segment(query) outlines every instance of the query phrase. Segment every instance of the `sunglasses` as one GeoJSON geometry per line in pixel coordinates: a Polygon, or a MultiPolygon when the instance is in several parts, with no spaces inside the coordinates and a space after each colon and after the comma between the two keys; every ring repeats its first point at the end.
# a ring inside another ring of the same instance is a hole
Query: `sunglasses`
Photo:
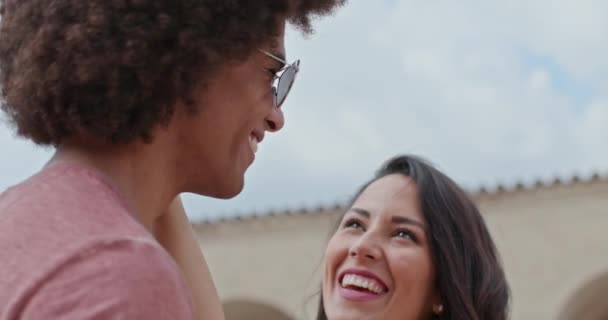
{"type": "Polygon", "coordinates": [[[295,80],[296,75],[299,71],[300,60],[294,61],[296,62],[290,64],[278,57],[266,51],[259,49],[262,53],[286,65],[280,70],[277,73],[274,77],[273,82],[272,89],[274,97],[274,106],[279,107],[283,104],[292,87],[295,80]]]}

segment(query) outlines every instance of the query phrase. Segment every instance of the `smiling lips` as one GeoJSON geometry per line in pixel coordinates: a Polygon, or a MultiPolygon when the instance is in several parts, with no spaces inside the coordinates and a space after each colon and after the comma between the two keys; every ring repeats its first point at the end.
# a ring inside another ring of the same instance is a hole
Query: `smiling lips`
{"type": "Polygon", "coordinates": [[[252,133],[249,137],[249,144],[253,153],[255,154],[257,152],[258,146],[258,142],[259,144],[257,137],[255,137],[252,133]]]}
{"type": "Polygon", "coordinates": [[[351,270],[343,272],[340,277],[339,280],[340,287],[339,288],[340,293],[345,299],[357,301],[366,301],[376,299],[388,292],[387,286],[376,276],[368,272],[351,270]]]}
{"type": "Polygon", "coordinates": [[[264,133],[259,131],[255,130],[249,135],[249,144],[253,153],[255,154],[257,152],[258,148],[258,144],[262,141],[264,137],[264,133]]]}

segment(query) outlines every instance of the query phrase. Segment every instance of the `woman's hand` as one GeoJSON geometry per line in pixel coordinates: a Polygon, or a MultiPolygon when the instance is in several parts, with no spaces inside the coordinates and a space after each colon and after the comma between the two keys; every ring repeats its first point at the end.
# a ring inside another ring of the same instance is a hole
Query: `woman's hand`
{"type": "Polygon", "coordinates": [[[160,243],[169,253],[174,259],[181,270],[187,283],[191,289],[196,318],[200,320],[221,320],[225,319],[221,303],[206,262],[201,250],[195,234],[186,214],[179,195],[171,203],[166,213],[157,220],[154,227],[154,232],[155,236],[160,243]]]}

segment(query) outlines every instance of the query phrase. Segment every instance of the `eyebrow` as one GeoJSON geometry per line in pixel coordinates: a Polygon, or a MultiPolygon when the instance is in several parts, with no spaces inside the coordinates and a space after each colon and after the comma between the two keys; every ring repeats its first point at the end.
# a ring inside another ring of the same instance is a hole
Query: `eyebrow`
{"type": "MultiPolygon", "coordinates": [[[[424,224],[416,220],[407,217],[401,216],[392,216],[391,218],[391,222],[395,224],[407,224],[416,226],[422,229],[422,230],[426,230],[426,228],[424,224]]],[[[349,209],[349,211],[351,211],[365,217],[369,219],[371,215],[369,211],[361,208],[354,207],[349,209]]]]}

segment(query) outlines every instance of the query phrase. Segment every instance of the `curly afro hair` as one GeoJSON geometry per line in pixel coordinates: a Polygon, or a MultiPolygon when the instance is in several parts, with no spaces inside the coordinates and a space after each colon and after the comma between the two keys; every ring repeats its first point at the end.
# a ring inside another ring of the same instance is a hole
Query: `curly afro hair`
{"type": "Polygon", "coordinates": [[[212,73],[226,63],[246,58],[259,44],[271,41],[277,34],[280,21],[286,20],[307,34],[312,32],[311,20],[316,17],[332,14],[334,10],[344,4],[345,0],[55,0],[0,0],[0,70],[1,106],[17,129],[17,133],[41,145],[58,145],[70,137],[89,137],[111,143],[128,143],[138,139],[150,142],[152,130],[159,125],[167,125],[173,113],[176,100],[181,99],[194,111],[194,102],[190,95],[195,86],[204,85],[212,73]]]}

